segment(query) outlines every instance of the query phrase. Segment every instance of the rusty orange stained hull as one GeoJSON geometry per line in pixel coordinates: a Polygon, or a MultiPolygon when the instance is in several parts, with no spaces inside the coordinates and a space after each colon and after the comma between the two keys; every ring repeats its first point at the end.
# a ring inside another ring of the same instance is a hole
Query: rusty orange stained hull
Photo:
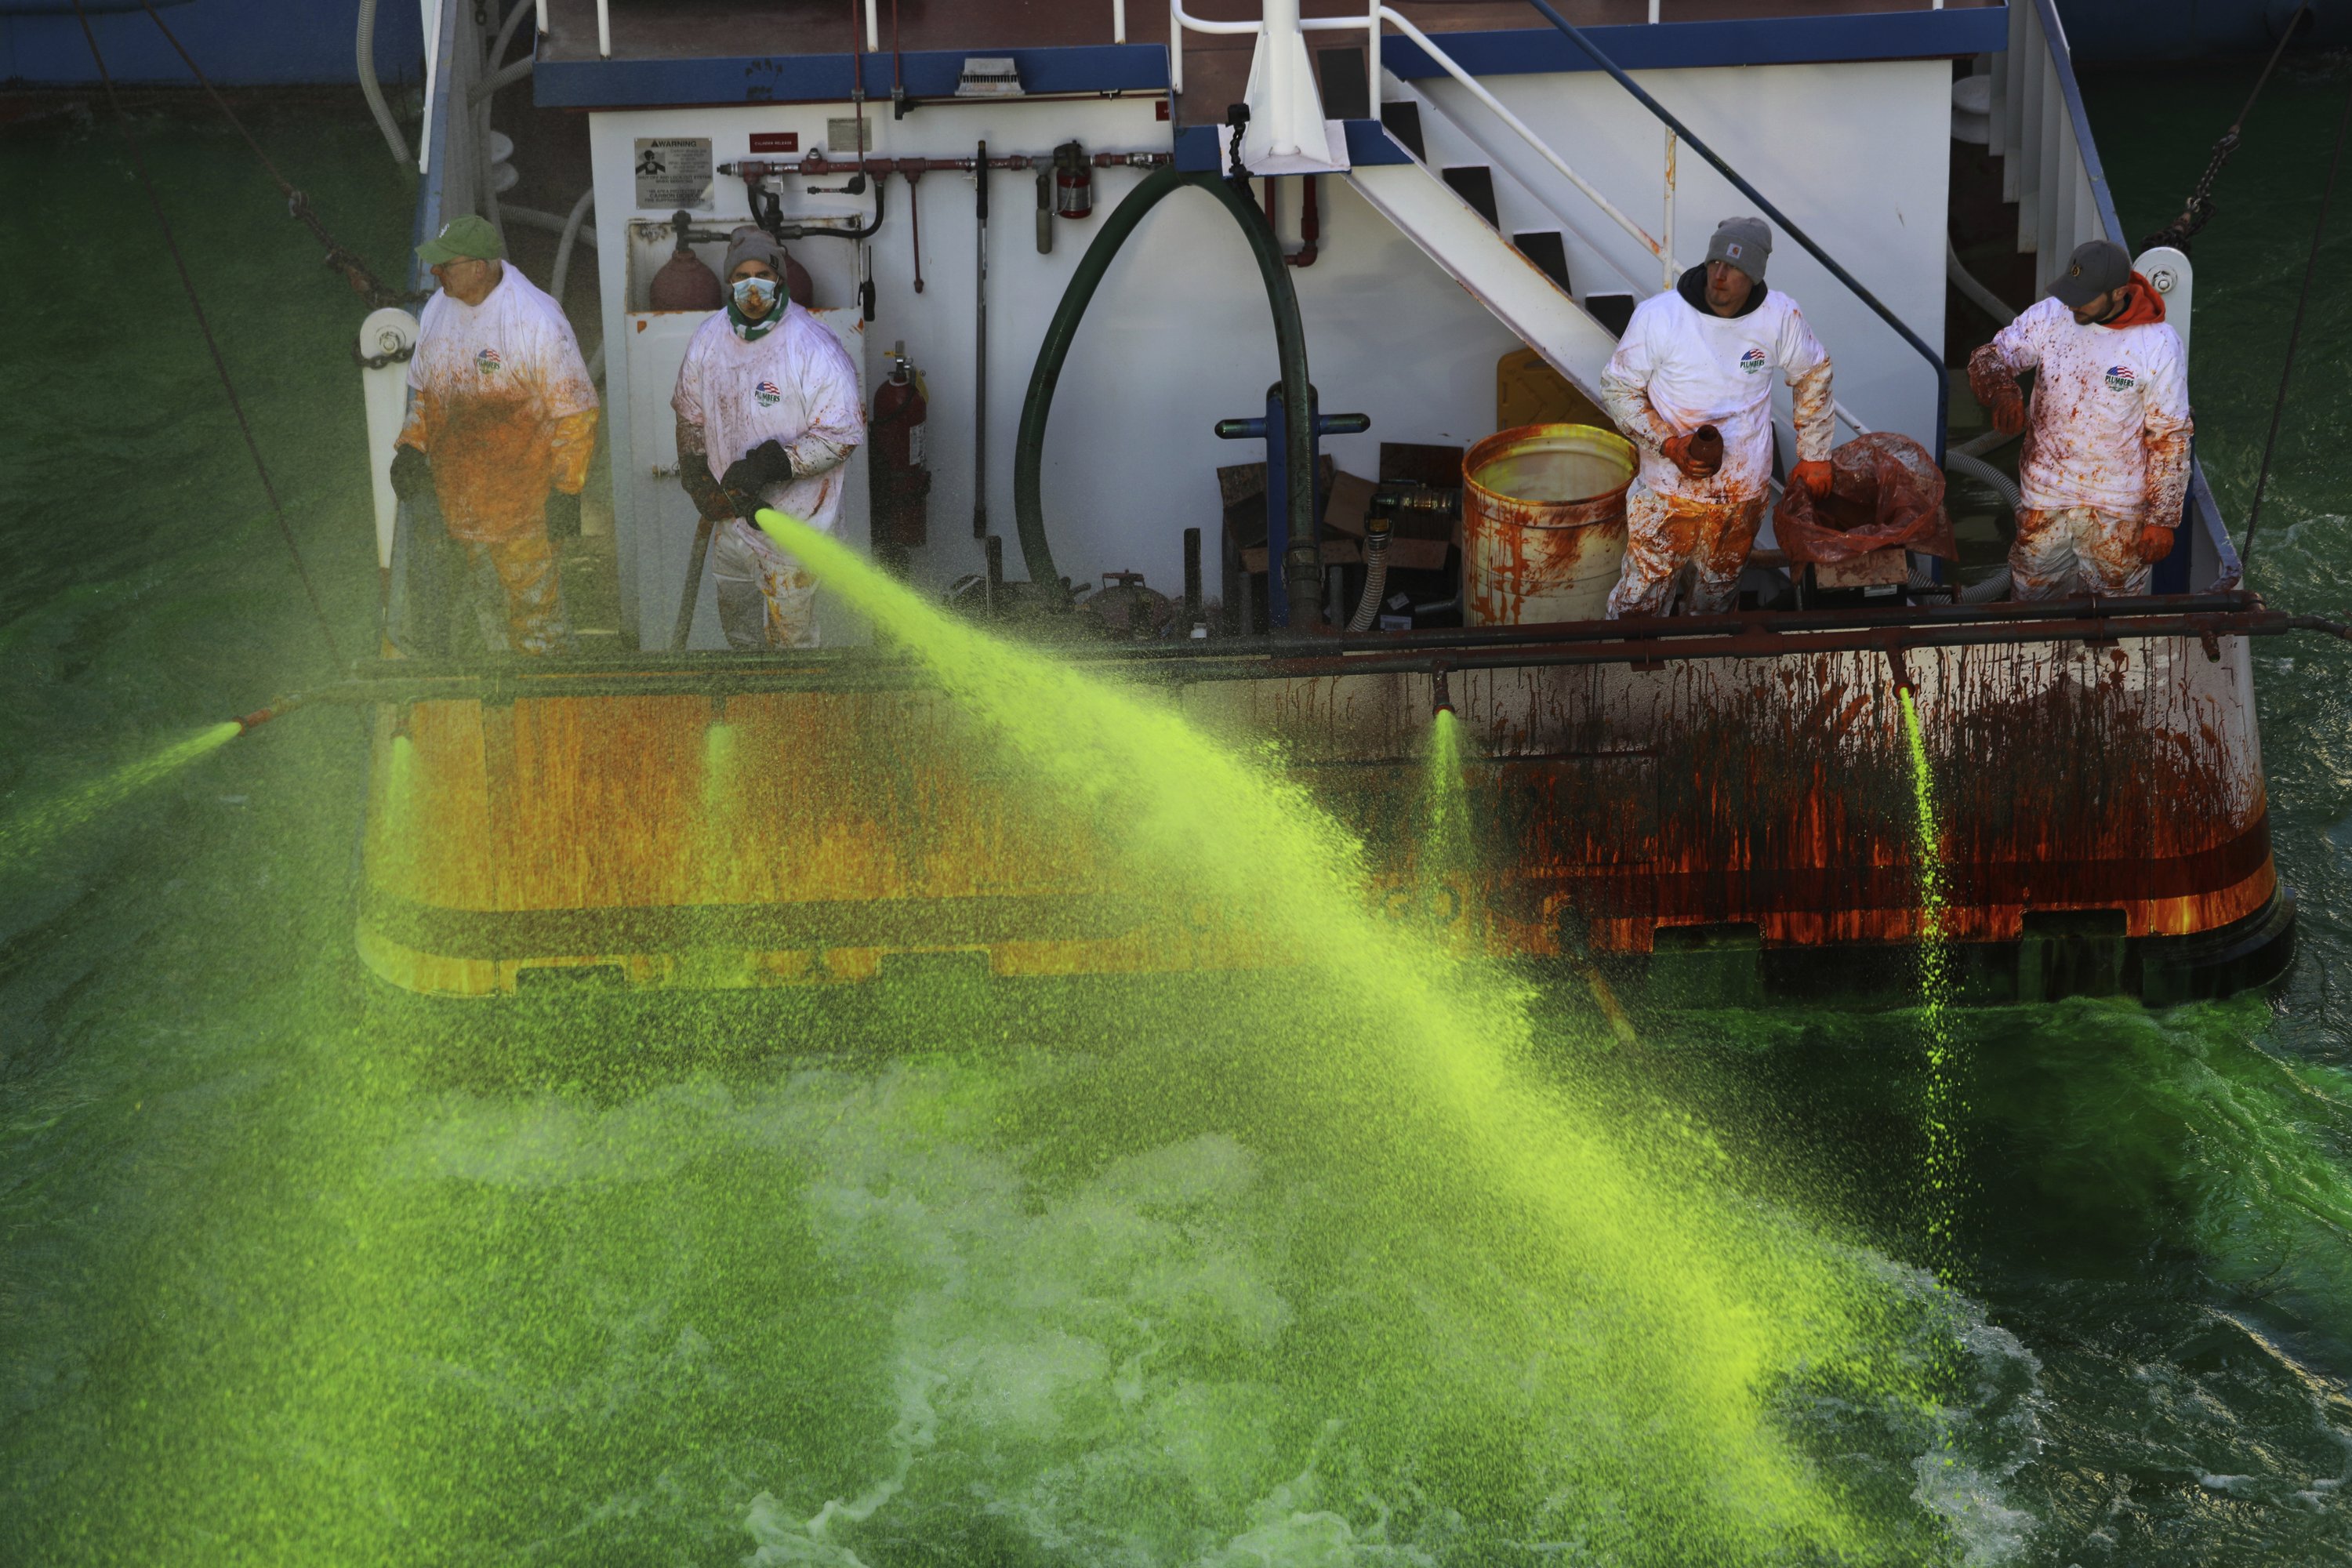
{"type": "MultiPolygon", "coordinates": [[[[1247,967],[1267,957],[1205,910],[1171,910],[1152,868],[1129,865],[1033,797],[950,701],[934,691],[896,690],[420,701],[376,717],[358,944],[378,974],[414,991],[469,995],[509,990],[531,971],[593,965],[642,984],[725,986],[861,981],[897,953],[978,952],[1003,975],[1247,967]]],[[[1770,948],[1894,947],[1920,934],[1910,766],[1885,660],[1860,653],[1674,664],[1657,670],[1596,664],[1455,672],[1451,689],[1473,753],[1465,772],[1486,866],[1476,885],[1441,895],[1467,936],[1500,954],[1646,953],[1675,928],[1742,928],[1770,948]]],[[[2245,642],[2146,638],[2108,647],[1994,645],[1915,652],[1909,657],[1934,767],[1948,899],[1943,929],[1962,943],[2016,942],[2034,913],[2105,910],[2133,938],[2196,936],[2252,919],[2276,893],[2245,642]]],[[[1423,896],[1408,827],[1422,785],[1432,690],[1427,675],[1375,674],[1202,683],[1176,699],[1199,723],[1238,738],[1278,737],[1297,773],[1370,847],[1374,898],[1401,912],[1423,896]]]]}

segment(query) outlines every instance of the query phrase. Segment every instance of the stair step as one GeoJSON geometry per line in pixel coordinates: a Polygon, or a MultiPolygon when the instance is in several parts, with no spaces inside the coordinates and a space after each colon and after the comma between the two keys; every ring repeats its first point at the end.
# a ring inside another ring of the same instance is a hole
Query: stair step
{"type": "Polygon", "coordinates": [[[1565,251],[1563,235],[1558,231],[1541,231],[1517,234],[1513,241],[1516,247],[1551,279],[1565,293],[1573,295],[1565,251]]]}
{"type": "Polygon", "coordinates": [[[1475,208],[1488,223],[1499,231],[1499,209],[1491,169],[1484,165],[1449,167],[1441,172],[1444,181],[1475,208]]]}
{"type": "Polygon", "coordinates": [[[1346,121],[1370,119],[1371,114],[1371,95],[1361,46],[1321,49],[1315,52],[1320,95],[1326,118],[1346,121]]]}
{"type": "Polygon", "coordinates": [[[1580,302],[1585,311],[1615,337],[1622,337],[1628,325],[1636,302],[1633,295],[1624,293],[1587,296],[1580,302]]]}
{"type": "Polygon", "coordinates": [[[1425,162],[1427,157],[1423,138],[1418,104],[1409,100],[1384,103],[1381,106],[1381,117],[1384,128],[1410,151],[1416,159],[1425,162]]]}

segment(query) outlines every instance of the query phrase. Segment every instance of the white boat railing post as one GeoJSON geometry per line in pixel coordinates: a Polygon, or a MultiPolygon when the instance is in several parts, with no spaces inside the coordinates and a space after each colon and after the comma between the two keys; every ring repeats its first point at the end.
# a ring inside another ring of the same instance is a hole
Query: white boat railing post
{"type": "Polygon", "coordinates": [[[1673,289],[1679,279],[1673,256],[1675,241],[1675,217],[1677,136],[1670,126],[1665,132],[1664,195],[1664,227],[1661,238],[1662,290],[1673,289]]]}
{"type": "Polygon", "coordinates": [[[1122,45],[1127,42],[1127,19],[1125,0],[1112,0],[1114,43],[1122,45]]]}
{"type": "Polygon", "coordinates": [[[866,47],[868,53],[878,53],[880,49],[880,39],[878,12],[878,0],[865,0],[866,47]]]}
{"type": "Polygon", "coordinates": [[[611,34],[609,12],[609,0],[597,0],[596,8],[600,58],[607,58],[611,57],[611,34]]]}

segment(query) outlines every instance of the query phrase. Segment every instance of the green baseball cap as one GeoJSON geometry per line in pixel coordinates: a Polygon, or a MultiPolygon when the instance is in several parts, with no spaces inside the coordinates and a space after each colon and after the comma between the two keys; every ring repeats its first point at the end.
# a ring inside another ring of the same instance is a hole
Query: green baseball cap
{"type": "Polygon", "coordinates": [[[418,247],[415,254],[428,265],[437,265],[459,258],[494,259],[504,257],[504,244],[497,229],[487,219],[475,215],[463,215],[447,221],[434,238],[418,247]]]}

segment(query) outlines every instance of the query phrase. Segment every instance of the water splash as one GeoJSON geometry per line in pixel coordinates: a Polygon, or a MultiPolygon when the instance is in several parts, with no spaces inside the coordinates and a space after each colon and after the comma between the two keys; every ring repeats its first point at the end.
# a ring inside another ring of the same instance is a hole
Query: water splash
{"type": "MultiPolygon", "coordinates": [[[[826,536],[769,511],[761,525],[929,672],[1028,772],[1056,806],[1119,826],[1123,852],[1187,902],[1223,910],[1285,963],[1282,986],[1292,1010],[1262,1018],[1264,1049],[1227,1059],[1190,1091],[1244,1100],[1327,1191],[1328,1234],[1294,1243],[1341,1255],[1370,1247],[1382,1265],[1324,1308],[1330,1342],[1286,1354],[1346,1361],[1357,1441],[1410,1470],[1413,1454],[1467,1494],[1536,1498],[1522,1524],[1619,1561],[1740,1561],[1864,1549],[1874,1534],[1791,1437],[1779,1412],[1799,1385],[1934,1408],[1888,1348],[1888,1323],[1907,1310],[1853,1257],[1725,1190],[1721,1153],[1689,1123],[1609,1110],[1530,1069],[1526,995],[1475,981],[1435,943],[1367,908],[1363,851],[1304,792],[1209,739],[1171,709],[1007,644],[943,613],[826,536]]],[[[1187,1092],[1161,1080],[1155,1099],[1187,1092]]]]}
{"type": "Polygon", "coordinates": [[[1927,1258],[1938,1274],[1948,1275],[1957,1260],[1956,1236],[1962,1164],[1955,1127],[1958,1108],[1954,1082],[1953,979],[1952,958],[1943,926],[1948,897],[1942,868],[1941,836],[1935,802],[1933,773],[1913,691],[1907,684],[1897,688],[1913,777],[1915,850],[1921,914],[1918,956],[1920,988],[1919,1024],[1927,1067],[1921,1111],[1925,1137],[1921,1174],[1927,1258]]]}
{"type": "Polygon", "coordinates": [[[60,842],[134,795],[204,757],[243,732],[240,724],[231,721],[218,724],[165,746],[148,756],[117,769],[93,782],[39,802],[0,823],[0,876],[20,870],[33,860],[52,851],[60,842]]]}

